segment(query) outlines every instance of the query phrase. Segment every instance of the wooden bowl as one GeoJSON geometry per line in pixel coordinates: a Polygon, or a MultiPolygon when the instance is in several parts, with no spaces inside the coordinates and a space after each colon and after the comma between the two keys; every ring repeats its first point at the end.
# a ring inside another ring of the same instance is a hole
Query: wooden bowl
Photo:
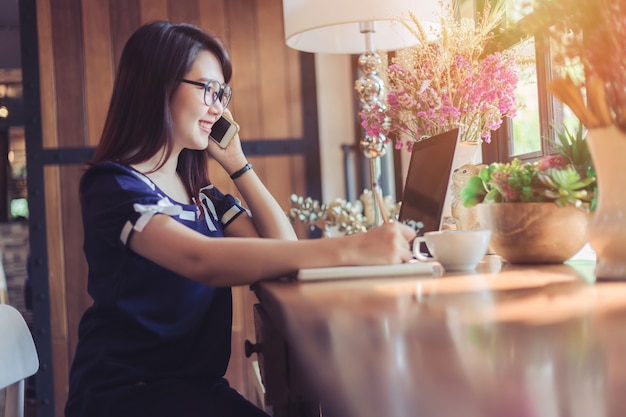
{"type": "Polygon", "coordinates": [[[574,207],[558,207],[554,202],[543,203],[501,203],[481,204],[477,206],[479,222],[482,228],[492,229],[491,247],[495,253],[511,263],[522,264],[562,263],[577,253],[587,243],[587,224],[590,217],[589,213],[574,207]]]}

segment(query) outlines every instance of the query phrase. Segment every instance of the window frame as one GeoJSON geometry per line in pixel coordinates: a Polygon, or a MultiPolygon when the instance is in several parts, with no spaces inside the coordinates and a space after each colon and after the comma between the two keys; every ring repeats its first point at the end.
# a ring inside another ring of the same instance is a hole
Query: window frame
{"type": "MultiPolygon", "coordinates": [[[[554,153],[550,141],[557,139],[552,123],[555,119],[556,98],[548,90],[548,84],[552,77],[552,62],[550,56],[550,48],[549,39],[545,32],[553,24],[557,21],[555,16],[554,21],[546,22],[545,26],[537,28],[536,33],[525,33],[522,28],[526,26],[527,20],[532,18],[533,11],[495,37],[493,42],[487,53],[509,49],[530,38],[534,38],[538,95],[538,100],[541,146],[541,150],[529,153],[510,156],[513,142],[512,131],[512,119],[505,118],[500,128],[492,133],[492,142],[482,147],[483,163],[502,162],[509,162],[515,158],[519,159],[524,162],[536,161],[550,154],[554,153]]],[[[477,5],[483,0],[475,0],[477,5]]],[[[493,2],[504,0],[489,0],[493,2]]]]}

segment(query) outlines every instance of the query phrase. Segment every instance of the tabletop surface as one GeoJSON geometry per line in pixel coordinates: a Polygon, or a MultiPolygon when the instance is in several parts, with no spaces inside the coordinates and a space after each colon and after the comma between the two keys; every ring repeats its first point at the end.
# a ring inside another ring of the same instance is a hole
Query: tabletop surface
{"type": "Polygon", "coordinates": [[[271,280],[254,288],[258,298],[284,331],[306,374],[333,415],[350,417],[389,416],[481,416],[594,417],[626,415],[626,281],[596,282],[593,274],[594,262],[582,261],[569,264],[517,266],[503,264],[495,257],[483,261],[475,273],[467,274],[457,273],[431,277],[382,278],[304,283],[271,280]]]}

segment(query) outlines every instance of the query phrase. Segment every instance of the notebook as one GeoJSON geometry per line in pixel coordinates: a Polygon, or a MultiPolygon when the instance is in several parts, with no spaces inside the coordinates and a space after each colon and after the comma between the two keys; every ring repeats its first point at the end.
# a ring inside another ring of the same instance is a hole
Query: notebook
{"type": "Polygon", "coordinates": [[[413,261],[408,263],[389,265],[359,266],[313,268],[299,270],[296,278],[300,281],[313,281],[334,279],[377,278],[387,277],[430,276],[435,276],[439,264],[432,262],[427,262],[413,261]]]}
{"type": "Polygon", "coordinates": [[[402,196],[402,202],[399,215],[399,220],[404,222],[409,221],[422,222],[423,226],[419,233],[437,230],[441,228],[444,207],[450,186],[451,172],[458,135],[458,129],[454,129],[441,135],[423,140],[414,144],[402,196]]]}

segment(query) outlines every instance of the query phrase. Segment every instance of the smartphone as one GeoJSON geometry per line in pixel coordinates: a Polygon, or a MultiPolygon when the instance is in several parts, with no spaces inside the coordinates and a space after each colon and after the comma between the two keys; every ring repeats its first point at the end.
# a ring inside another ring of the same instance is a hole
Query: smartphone
{"type": "Polygon", "coordinates": [[[220,146],[223,148],[226,148],[235,135],[239,132],[239,125],[226,114],[224,113],[213,125],[209,137],[213,140],[220,146]]]}

